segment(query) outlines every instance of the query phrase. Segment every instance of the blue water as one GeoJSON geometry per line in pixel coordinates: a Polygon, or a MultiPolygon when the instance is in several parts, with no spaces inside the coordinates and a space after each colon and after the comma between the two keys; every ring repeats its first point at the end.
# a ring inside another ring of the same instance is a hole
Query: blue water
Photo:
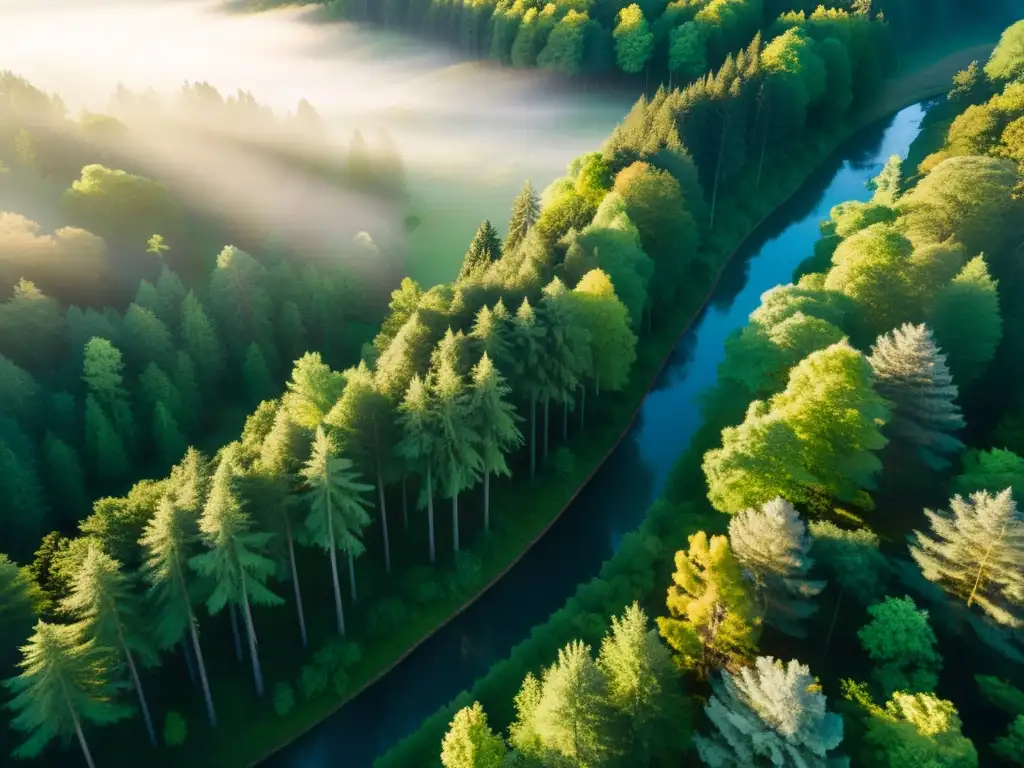
{"type": "Polygon", "coordinates": [[[854,199],[866,200],[870,195],[865,185],[893,153],[903,157],[919,131],[925,108],[916,104],[856,135],[813,175],[793,198],[772,215],[746,243],[727,268],[705,312],[678,343],[628,435],[564,515],[508,574],[383,678],[329,718],[264,762],[269,768],[370,768],[374,759],[412,731],[420,722],[472,683],[566,601],[579,584],[598,574],[602,562],[613,554],[625,534],[637,528],[649,506],[664,489],[670,471],[700,424],[695,397],[715,381],[717,364],[724,358],[724,340],[758,306],[761,294],[779,283],[789,283],[793,269],[810,254],[819,233],[818,224],[836,203],[854,199]]]}

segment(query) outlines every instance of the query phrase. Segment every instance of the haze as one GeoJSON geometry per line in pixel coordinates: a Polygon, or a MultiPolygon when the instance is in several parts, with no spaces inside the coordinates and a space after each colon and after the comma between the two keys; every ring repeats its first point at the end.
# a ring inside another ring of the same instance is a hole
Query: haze
{"type": "MultiPolygon", "coordinates": [[[[141,0],[0,0],[0,68],[11,69],[44,90],[58,92],[71,110],[105,111],[118,82],[136,92],[151,88],[168,101],[186,81],[206,81],[226,96],[244,89],[280,114],[294,112],[299,99],[307,99],[326,122],[335,149],[358,126],[371,141],[381,127],[393,137],[410,172],[411,212],[424,222],[410,240],[409,268],[414,277],[432,277],[442,261],[441,277],[451,277],[476,226],[486,217],[502,228],[507,220],[507,206],[526,177],[542,187],[560,174],[572,157],[596,147],[628,110],[632,96],[603,91],[589,96],[585,90],[535,72],[525,73],[459,59],[442,48],[396,34],[325,21],[316,8],[290,8],[255,15],[233,11],[223,3],[191,0],[164,3],[141,0]]],[[[292,240],[323,229],[327,220],[345,219],[344,234],[366,229],[379,241],[393,234],[397,214],[257,158],[177,132],[149,130],[142,141],[135,131],[131,152],[160,168],[153,173],[188,188],[211,212],[278,223],[292,240]]]]}

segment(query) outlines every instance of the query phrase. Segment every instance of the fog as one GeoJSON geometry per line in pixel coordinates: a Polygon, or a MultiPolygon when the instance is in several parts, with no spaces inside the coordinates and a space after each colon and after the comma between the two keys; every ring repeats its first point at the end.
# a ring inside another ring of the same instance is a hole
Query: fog
{"type": "MultiPolygon", "coordinates": [[[[463,60],[443,47],[396,33],[326,21],[317,7],[285,9],[250,15],[209,0],[0,0],[0,69],[10,69],[45,91],[58,93],[75,116],[82,109],[106,111],[118,83],[133,91],[152,89],[165,100],[173,100],[185,82],[206,81],[226,97],[242,88],[279,114],[294,113],[300,99],[308,100],[326,124],[331,146],[337,149],[356,126],[371,140],[380,127],[394,138],[408,170],[411,198],[407,211],[420,217],[423,223],[410,237],[406,256],[409,272],[427,282],[451,277],[477,224],[486,217],[500,227],[506,225],[509,202],[527,177],[541,188],[559,175],[574,156],[597,147],[628,109],[635,95],[588,89],[536,72],[527,73],[463,60]]],[[[230,217],[258,219],[302,244],[303,235],[344,220],[343,231],[368,230],[376,240],[394,234],[399,214],[244,151],[166,122],[137,132],[117,149],[135,154],[195,196],[202,206],[230,217]]]]}

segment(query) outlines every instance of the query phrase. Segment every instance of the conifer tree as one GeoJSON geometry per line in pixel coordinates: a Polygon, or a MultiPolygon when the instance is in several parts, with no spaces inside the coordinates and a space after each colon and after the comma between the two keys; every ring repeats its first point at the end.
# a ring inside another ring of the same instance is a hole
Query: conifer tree
{"type": "Polygon", "coordinates": [[[62,610],[79,620],[83,637],[95,641],[97,646],[113,649],[120,661],[126,664],[132,685],[138,698],[146,729],[153,747],[157,745],[156,735],[136,664],[136,656],[148,667],[155,663],[157,657],[144,624],[140,600],[133,594],[131,584],[118,562],[103,552],[97,544],[91,543],[85,558],[73,578],[70,595],[62,601],[62,610]]]}
{"type": "Polygon", "coordinates": [[[419,376],[415,374],[399,408],[398,420],[401,436],[396,445],[395,452],[423,477],[423,494],[425,498],[428,517],[428,534],[430,562],[434,564],[436,557],[433,505],[434,490],[436,483],[434,466],[437,461],[438,435],[434,397],[430,389],[419,376]]]}
{"type": "Polygon", "coordinates": [[[205,394],[214,393],[224,371],[224,354],[216,329],[202,304],[193,292],[189,291],[182,303],[181,312],[181,340],[184,351],[188,353],[195,367],[195,373],[205,394]]]}
{"type": "Polygon", "coordinates": [[[44,605],[45,595],[34,579],[31,571],[26,567],[20,567],[5,554],[0,553],[0,668],[5,668],[9,660],[13,665],[14,659],[9,654],[24,645],[31,634],[39,611],[44,605]]]}
{"type": "Polygon", "coordinates": [[[474,403],[470,393],[450,362],[445,361],[436,373],[433,387],[437,412],[436,423],[438,429],[437,442],[437,460],[440,483],[446,497],[452,500],[453,544],[456,554],[460,549],[458,503],[459,494],[473,486],[479,479],[483,464],[483,457],[480,451],[480,437],[476,428],[478,421],[473,411],[474,403]]]}
{"type": "Polygon", "coordinates": [[[183,416],[183,405],[181,396],[175,384],[162,368],[154,363],[150,363],[139,377],[136,393],[144,413],[152,413],[158,403],[163,402],[176,421],[183,416]]]}
{"type": "Polygon", "coordinates": [[[51,494],[51,498],[63,516],[75,519],[81,518],[89,507],[89,502],[85,485],[85,478],[78,455],[75,449],[48,431],[44,437],[42,448],[45,483],[51,494]]]}
{"type": "Polygon", "coordinates": [[[897,155],[891,155],[880,173],[869,182],[868,186],[873,192],[872,202],[888,206],[895,205],[901,194],[902,168],[902,159],[897,155]]]}
{"type": "Polygon", "coordinates": [[[523,437],[516,423],[522,421],[507,398],[511,391],[485,351],[472,373],[473,387],[470,411],[475,422],[474,426],[479,442],[479,450],[482,464],[484,495],[484,526],[486,531],[490,531],[490,475],[509,476],[511,473],[505,460],[505,455],[523,443],[523,437]]]}
{"type": "Polygon", "coordinates": [[[147,280],[141,280],[132,306],[136,306],[140,308],[145,309],[159,316],[162,309],[159,295],[154,285],[147,280]]]}
{"type": "Polygon", "coordinates": [[[492,363],[500,369],[504,366],[514,370],[514,362],[510,357],[508,316],[500,299],[493,310],[485,305],[477,312],[469,337],[471,348],[481,355],[485,354],[491,359],[492,363]]]}
{"type": "Polygon", "coordinates": [[[528,299],[524,298],[512,322],[510,343],[511,355],[516,363],[514,389],[527,403],[530,411],[530,480],[534,479],[536,472],[536,452],[537,447],[536,408],[539,399],[543,396],[547,383],[545,370],[540,363],[544,352],[544,338],[546,331],[538,319],[528,299]]]}
{"type": "Polygon", "coordinates": [[[681,666],[697,670],[705,679],[712,670],[751,657],[755,651],[760,634],[762,620],[741,567],[730,548],[728,538],[724,536],[709,537],[701,530],[689,537],[689,550],[676,552],[673,585],[669,587],[667,601],[670,617],[657,617],[660,634],[679,656],[681,666]]]}
{"type": "Polygon", "coordinates": [[[313,431],[340,398],[345,386],[345,379],[343,374],[333,371],[322,359],[318,352],[308,352],[295,361],[290,380],[286,384],[287,392],[283,399],[283,407],[288,409],[292,419],[301,427],[313,431]]]}
{"type": "Polygon", "coordinates": [[[171,376],[173,385],[177,391],[180,401],[180,424],[190,435],[196,424],[201,404],[201,397],[198,379],[195,368],[195,363],[187,352],[180,350],[176,354],[174,367],[171,376]]]}
{"type": "Polygon", "coordinates": [[[442,743],[441,762],[444,768],[502,768],[507,754],[507,749],[503,739],[492,731],[488,724],[486,714],[477,700],[471,707],[465,707],[457,712],[451,723],[442,743]]]}
{"type": "Polygon", "coordinates": [[[733,517],[729,524],[730,543],[737,560],[753,578],[764,610],[766,621],[785,633],[797,637],[806,636],[800,622],[817,611],[818,606],[810,600],[825,587],[824,582],[809,579],[808,575],[814,560],[808,555],[812,544],[805,525],[792,505],[781,498],[777,498],[756,509],[747,509],[733,517]]]}
{"type": "Polygon", "coordinates": [[[925,577],[970,608],[976,603],[983,613],[999,624],[1014,627],[1019,626],[1024,619],[1021,608],[1024,598],[1024,522],[1009,489],[994,495],[984,491],[973,494],[966,500],[959,496],[952,497],[949,511],[924,510],[931,529],[930,535],[915,530],[910,552],[925,577]]]}
{"type": "Polygon", "coordinates": [[[640,5],[634,3],[623,8],[619,12],[614,33],[616,49],[616,61],[620,69],[627,74],[638,74],[647,64],[653,51],[654,39],[640,5]]]}
{"type": "Polygon", "coordinates": [[[838,757],[834,751],[843,740],[843,721],[839,715],[827,711],[825,698],[816,679],[810,675],[809,668],[794,660],[785,665],[771,657],[759,657],[753,667],[743,667],[736,676],[723,669],[720,680],[712,681],[714,694],[704,710],[716,731],[707,737],[695,736],[698,755],[709,768],[724,768],[728,766],[752,766],[766,761],[773,765],[827,766],[830,758],[838,757]]]}
{"type": "Polygon", "coordinates": [[[931,331],[924,325],[905,324],[900,328],[878,338],[868,359],[875,376],[876,391],[895,406],[887,429],[893,438],[913,446],[926,464],[934,469],[941,469],[949,465],[948,456],[959,452],[964,444],[952,434],[964,426],[965,422],[955,401],[958,394],[943,355],[935,345],[931,331]]]}
{"type": "Polygon", "coordinates": [[[177,274],[164,265],[156,284],[156,289],[160,303],[160,308],[155,311],[159,318],[170,328],[176,329],[180,327],[182,305],[187,294],[187,291],[177,274]]]}
{"type": "Polygon", "coordinates": [[[570,307],[567,289],[557,276],[544,289],[540,305],[541,319],[546,332],[543,339],[544,353],[542,357],[547,385],[542,396],[544,407],[543,448],[542,459],[547,462],[549,437],[549,407],[552,400],[559,402],[563,405],[563,441],[568,439],[568,411],[575,406],[575,394],[581,383],[591,376],[593,369],[593,362],[590,331],[586,327],[576,323],[570,307]]]}
{"type": "Polygon", "coordinates": [[[86,398],[84,425],[86,451],[95,472],[100,479],[113,480],[123,477],[129,469],[127,456],[123,442],[94,396],[90,394],[86,398]]]}
{"type": "Polygon", "coordinates": [[[245,620],[257,696],[263,697],[264,687],[250,605],[280,605],[283,601],[265,586],[265,580],[275,572],[274,562],[265,555],[266,547],[273,537],[272,533],[252,532],[250,517],[243,511],[234,486],[236,470],[234,463],[238,444],[231,444],[223,449],[200,520],[200,531],[208,547],[207,551],[190,557],[189,564],[210,586],[210,595],[206,602],[208,611],[215,616],[229,603],[241,607],[245,620]]]}
{"type": "Polygon", "coordinates": [[[0,439],[0,497],[3,501],[3,512],[0,516],[0,527],[5,547],[9,545],[14,552],[28,552],[45,530],[44,525],[48,511],[43,488],[39,480],[34,460],[22,450],[17,451],[0,439]]]}
{"type": "Polygon", "coordinates": [[[980,376],[994,356],[1002,335],[1002,323],[997,282],[990,277],[984,257],[979,255],[966,264],[957,276],[934,296],[929,314],[929,324],[939,345],[947,355],[947,362],[954,381],[963,389],[980,376]]]}
{"type": "Polygon", "coordinates": [[[649,619],[637,602],[633,602],[620,616],[613,616],[609,632],[602,641],[597,663],[606,681],[606,700],[624,722],[625,737],[619,749],[638,765],[648,765],[654,757],[663,755],[666,746],[674,746],[671,734],[681,731],[677,718],[680,714],[678,697],[673,695],[673,670],[669,651],[659,640],[657,630],[650,627],[649,619]]]}
{"type": "Polygon", "coordinates": [[[467,252],[464,257],[457,281],[461,281],[473,276],[480,274],[492,263],[496,261],[501,257],[502,249],[500,237],[489,220],[485,220],[477,230],[467,252]]]}
{"type": "MultiPolygon", "coordinates": [[[[167,496],[162,499],[153,516],[147,524],[140,543],[146,551],[145,576],[150,585],[146,597],[155,607],[154,636],[161,648],[168,649],[180,642],[187,631],[196,658],[208,717],[211,726],[216,726],[217,721],[198,632],[198,622],[193,610],[188,559],[193,544],[198,538],[197,520],[193,510],[167,496]]],[[[202,461],[193,449],[182,463],[179,472],[187,472],[191,462],[202,461]]],[[[184,483],[178,490],[187,504],[190,493],[184,483]]],[[[202,471],[200,466],[193,464],[192,469],[202,471]]]]}
{"type": "Polygon", "coordinates": [[[234,246],[225,246],[217,258],[216,267],[210,276],[209,301],[223,335],[224,340],[231,350],[233,359],[242,360],[249,342],[267,343],[271,340],[272,303],[266,284],[268,274],[266,269],[250,255],[234,246]]]}
{"type": "Polygon", "coordinates": [[[154,408],[153,417],[153,439],[157,457],[164,464],[171,464],[182,456],[187,446],[186,441],[170,409],[164,402],[158,402],[154,408]]]}
{"type": "Polygon", "coordinates": [[[339,635],[345,636],[345,627],[336,559],[336,549],[344,550],[348,557],[352,598],[356,599],[354,560],[365,549],[358,535],[371,522],[366,510],[367,502],[361,494],[374,490],[372,486],[360,482],[350,460],[336,455],[322,427],[318,427],[313,443],[311,456],[301,473],[310,489],[307,495],[311,510],[305,521],[305,529],[309,540],[329,552],[330,557],[339,635]]]}
{"type": "Polygon", "coordinates": [[[168,365],[174,354],[173,342],[169,330],[152,310],[133,304],[128,308],[121,325],[120,340],[129,363],[134,371],[142,371],[151,361],[161,365],[168,365]]]}
{"type": "Polygon", "coordinates": [[[33,758],[39,756],[51,740],[58,737],[66,739],[74,735],[77,739],[88,768],[96,768],[83,729],[86,724],[107,725],[126,718],[131,714],[131,709],[116,702],[117,694],[124,686],[111,676],[111,653],[98,645],[95,639],[82,640],[80,627],[76,625],[57,625],[39,621],[23,652],[19,675],[4,681],[4,686],[14,693],[8,707],[17,713],[11,722],[12,728],[30,734],[27,740],[12,753],[17,758],[33,758]]]}
{"type": "Polygon", "coordinates": [[[507,238],[505,242],[505,251],[511,253],[525,240],[526,236],[539,219],[540,211],[539,194],[528,179],[523,188],[513,202],[507,238]]]}
{"type": "Polygon", "coordinates": [[[901,598],[886,597],[884,601],[868,608],[871,619],[857,634],[863,648],[876,665],[872,675],[886,699],[896,692],[933,692],[938,682],[938,673],[942,666],[942,658],[935,648],[937,641],[929,623],[927,611],[919,610],[911,597],[901,598]]]}
{"type": "Polygon", "coordinates": [[[384,546],[386,572],[391,572],[391,556],[384,485],[386,469],[390,469],[394,442],[394,414],[390,402],[383,395],[365,361],[345,373],[346,385],[341,397],[327,415],[325,423],[336,431],[339,449],[347,456],[351,456],[365,473],[372,473],[378,493],[378,501],[384,546]]]}
{"type": "Polygon", "coordinates": [[[250,405],[254,406],[274,395],[276,389],[265,358],[260,347],[253,341],[247,348],[243,368],[243,379],[248,400],[250,405]]]}
{"type": "Polygon", "coordinates": [[[307,334],[301,311],[295,302],[289,300],[282,303],[278,314],[277,331],[279,347],[286,361],[296,361],[307,350],[307,334]]]}

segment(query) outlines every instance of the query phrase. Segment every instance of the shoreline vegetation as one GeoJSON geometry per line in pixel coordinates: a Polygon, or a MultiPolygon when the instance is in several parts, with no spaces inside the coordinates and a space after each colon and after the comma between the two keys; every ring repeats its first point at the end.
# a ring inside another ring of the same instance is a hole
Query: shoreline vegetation
{"type": "MultiPolygon", "coordinates": [[[[578,158],[540,201],[529,185],[518,199],[506,243],[485,222],[471,245],[457,282],[423,291],[409,280],[392,294],[392,312],[358,367],[335,372],[314,353],[298,360],[284,398],[262,401],[237,442],[224,446],[210,462],[191,449],[166,480],[142,481],[123,499],[104,499],[74,539],[46,537],[31,570],[8,569],[31,617],[43,614],[27,653],[45,653],[47,664],[82,664],[95,650],[103,696],[122,685],[112,671],[126,667],[144,719],[105,729],[86,728],[95,755],[148,750],[143,739],[156,742],[150,711],[164,724],[166,749],[145,751],[152,766],[177,764],[195,754],[229,766],[265,758],[269,744],[313,726],[479,596],[537,540],[623,437],[659,370],[737,247],[849,134],[850,104],[870,104],[882,74],[850,65],[883,57],[885,28],[867,17],[843,13],[786,16],[766,47],[759,35],[716,73],[683,89],[641,100],[600,151],[578,158]],[[162,611],[157,638],[139,622],[129,643],[88,605],[103,587],[135,617],[162,611]],[[505,454],[516,476],[543,479],[498,487],[488,508],[489,481],[507,473],[505,454]],[[722,161],[730,152],[720,134],[750,153],[745,165],[722,161]],[[430,520],[430,562],[439,540],[443,567],[424,567],[428,542],[424,505],[430,520]],[[147,607],[135,586],[136,572],[146,577],[154,604],[147,607]],[[204,727],[196,666],[203,681],[208,719],[221,727],[204,727]],[[316,649],[297,670],[299,631],[304,646],[316,649]],[[311,545],[330,552],[331,579],[326,579],[327,558],[308,555],[311,545]],[[313,612],[307,629],[302,606],[328,606],[336,610],[313,612]],[[146,667],[159,662],[159,670],[137,675],[134,656],[146,667]],[[690,108],[704,116],[699,125],[681,120],[690,108]],[[205,610],[185,578],[204,591],[205,610]],[[481,535],[481,519],[493,522],[490,536],[481,535]],[[597,346],[617,334],[616,350],[597,346]],[[587,392],[624,394],[587,399],[587,392]],[[760,186],[758,195],[731,194],[760,186]],[[195,623],[204,629],[201,650],[195,623]]],[[[90,417],[105,430],[85,433],[100,469],[128,429],[120,350],[105,337],[92,337],[83,349],[90,417]]],[[[218,287],[227,329],[268,277],[244,251],[224,249],[218,287]]],[[[264,327],[251,318],[228,339],[260,392],[266,390],[257,342],[264,327]]],[[[221,366],[212,322],[190,324],[201,380],[221,366]]],[[[129,717],[130,709],[84,695],[86,720],[104,724],[129,717]]],[[[59,733],[86,740],[76,719],[29,741],[21,756],[34,757],[59,733]]],[[[158,318],[163,299],[149,296],[158,318]]],[[[35,685],[28,671],[16,685],[35,685]]]]}
{"type": "MultiPolygon", "coordinates": [[[[807,156],[815,159],[801,169],[801,178],[773,204],[771,209],[736,243],[721,267],[719,277],[732,258],[774,213],[796,195],[810,176],[848,139],[868,126],[898,112],[905,107],[945,94],[953,76],[975,60],[985,60],[996,44],[994,40],[952,51],[945,51],[933,61],[922,61],[917,67],[888,80],[878,99],[867,104],[851,127],[818,145],[807,156]]],[[[510,722],[504,718],[507,701],[496,706],[490,693],[504,688],[510,674],[514,676],[523,670],[507,668],[512,657],[551,658],[557,648],[575,638],[579,631],[565,622],[559,623],[557,613],[549,620],[532,629],[530,636],[514,646],[509,655],[501,660],[468,690],[463,692],[424,721],[417,730],[395,744],[374,762],[374,768],[410,768],[423,765],[416,760],[436,753],[455,713],[477,701],[484,702],[492,724],[510,722]],[[546,633],[548,624],[559,625],[559,631],[546,633]],[[542,645],[535,639],[543,636],[542,645]]],[[[685,472],[685,467],[698,471],[703,454],[698,437],[710,429],[716,435],[724,424],[703,425],[673,469],[673,478],[685,472]]],[[[724,528],[727,518],[720,515],[704,515],[694,514],[690,533],[702,528],[715,533],[724,528]]],[[[599,579],[616,572],[616,560],[630,558],[630,549],[625,541],[620,550],[602,565],[599,579]]],[[[658,521],[646,516],[639,528],[630,535],[637,543],[646,540],[649,531],[658,530],[658,521]]],[[[579,585],[567,602],[583,603],[589,581],[579,585]]],[[[685,334],[699,314],[699,309],[682,329],[666,354],[667,362],[675,345],[685,334]]],[[[449,622],[483,595],[485,589],[450,616],[449,622]]],[[[717,279],[701,307],[710,300],[717,286],[717,279]]],[[[628,600],[609,614],[616,615],[628,604],[628,600]]],[[[660,497],[651,507],[655,510],[665,503],[660,497]]],[[[504,571],[510,570],[523,555],[519,555],[504,571]]],[[[664,550],[670,555],[676,549],[667,545],[664,550]]],[[[696,503],[703,502],[703,491],[696,503]]],[[[672,542],[682,547],[683,541],[672,542]]],[[[628,425],[619,440],[628,432],[628,425]]]]}

